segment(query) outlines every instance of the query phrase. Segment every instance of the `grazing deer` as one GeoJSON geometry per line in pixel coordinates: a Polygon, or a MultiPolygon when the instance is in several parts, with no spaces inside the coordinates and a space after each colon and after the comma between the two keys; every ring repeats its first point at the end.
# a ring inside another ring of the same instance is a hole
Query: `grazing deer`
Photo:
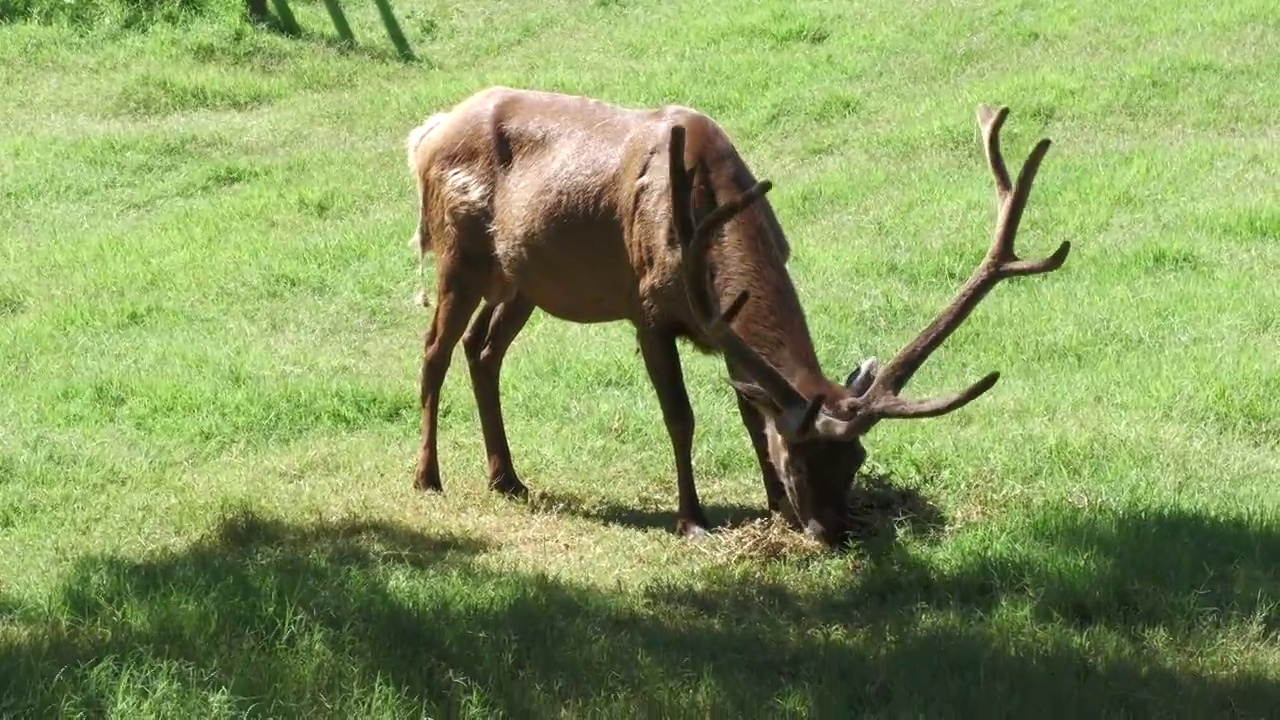
{"type": "Polygon", "coordinates": [[[992,249],[949,306],[887,365],[869,358],[841,384],[824,377],[796,291],[786,269],[790,246],[765,196],[772,185],[757,181],[725,132],[710,118],[689,108],[625,109],[583,97],[497,87],[479,92],[410,132],[406,149],[422,207],[416,237],[421,256],[433,251],[437,284],[434,317],[426,334],[421,379],[422,433],[415,483],[421,489],[441,490],[437,447],[439,394],[457,342],[463,342],[487,454],[490,488],[517,496],[526,492],[513,466],[500,408],[499,375],[505,353],[536,308],[574,323],[631,322],[673,446],[678,493],[678,533],[699,536],[708,526],[695,486],[691,457],[695,422],[682,376],[677,340],[684,337],[704,352],[722,352],[763,477],[769,508],[834,547],[849,529],[849,489],[866,456],[861,439],[880,419],[936,417],[957,410],[990,389],[999,377],[994,372],[954,396],[918,401],[898,396],[911,377],[1001,279],[1056,271],[1068,256],[1069,242],[1043,261],[1020,260],[1012,248],[1019,221],[1049,139],[1039,141],[1013,184],[1001,156],[998,134],[1009,110],[981,106],[977,112],[1000,207],[992,249]]]}

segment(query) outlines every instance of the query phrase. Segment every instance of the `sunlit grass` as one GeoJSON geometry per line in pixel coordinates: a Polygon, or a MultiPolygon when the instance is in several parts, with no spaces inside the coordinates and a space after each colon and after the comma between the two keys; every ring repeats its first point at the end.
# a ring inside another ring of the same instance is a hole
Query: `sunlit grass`
{"type": "Polygon", "coordinates": [[[340,48],[321,2],[292,3],[307,34],[295,39],[244,24],[239,3],[61,3],[0,3],[0,315],[0,714],[161,716],[646,715],[711,716],[1267,715],[1279,707],[1280,551],[1280,288],[1280,124],[1280,23],[1268,3],[860,3],[505,2],[410,4],[395,9],[419,62],[398,62],[372,3],[345,7],[360,47],[340,48]],[[464,366],[454,363],[442,406],[444,496],[414,493],[418,362],[427,313],[413,306],[417,257],[407,244],[417,217],[402,139],[425,116],[493,83],[585,93],[625,105],[688,104],[715,116],[762,178],[794,249],[791,265],[824,366],[841,377],[865,355],[889,355],[924,325],[980,259],[994,220],[973,110],[980,101],[1010,105],[1005,152],[1018,163],[1039,136],[1053,139],[1019,238],[1028,257],[1074,242],[1063,271],[999,287],[912,383],[911,394],[955,389],[996,368],[1002,381],[979,401],[941,420],[881,424],[868,439],[867,539],[851,554],[835,557],[769,535],[759,474],[719,361],[686,351],[685,372],[698,423],[694,470],[712,521],[735,527],[698,545],[675,538],[673,456],[629,327],[570,325],[536,313],[504,366],[503,401],[516,464],[534,496],[522,505],[485,490],[482,439],[464,366]]]}

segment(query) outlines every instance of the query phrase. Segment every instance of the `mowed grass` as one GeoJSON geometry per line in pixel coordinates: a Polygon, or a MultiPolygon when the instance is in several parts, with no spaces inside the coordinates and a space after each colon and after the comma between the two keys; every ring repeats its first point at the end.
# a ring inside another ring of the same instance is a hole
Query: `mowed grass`
{"type": "Polygon", "coordinates": [[[1280,17],[1268,3],[898,2],[443,1],[396,8],[417,62],[398,62],[371,3],[345,4],[361,46],[340,48],[322,3],[294,0],[303,38],[248,27],[236,2],[131,3],[0,0],[0,570],[0,716],[446,716],[1268,716],[1280,708],[1280,204],[1280,17]],[[628,326],[573,326],[537,313],[508,356],[502,398],[517,467],[535,494],[526,505],[487,492],[478,420],[460,349],[442,401],[444,496],[415,493],[410,480],[418,440],[417,371],[428,311],[416,307],[415,203],[402,140],[421,118],[494,83],[588,94],[625,105],[690,104],[728,129],[756,173],[777,183],[770,197],[795,249],[790,264],[825,368],[840,377],[867,354],[892,355],[947,301],[985,251],[993,221],[992,187],[975,134],[978,102],[1010,105],[1004,148],[1017,163],[1040,136],[1053,138],[1019,242],[1026,257],[1075,244],[1061,272],[999,287],[917,378],[911,395],[955,389],[996,368],[1003,379],[982,399],[945,419],[881,424],[868,438],[867,533],[852,552],[834,557],[797,543],[761,544],[764,491],[720,361],[685,351],[685,371],[698,420],[695,472],[712,520],[730,527],[696,544],[673,536],[675,489],[670,446],[628,326]]]}

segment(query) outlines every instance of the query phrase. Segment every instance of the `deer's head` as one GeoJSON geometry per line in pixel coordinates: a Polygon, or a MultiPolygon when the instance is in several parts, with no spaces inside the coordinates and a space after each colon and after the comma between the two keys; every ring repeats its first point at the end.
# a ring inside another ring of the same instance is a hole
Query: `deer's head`
{"type": "Polygon", "coordinates": [[[1048,138],[1038,142],[1013,183],[1000,152],[999,132],[1009,110],[981,105],[977,112],[987,160],[994,179],[999,208],[993,242],[986,256],[950,304],[922,332],[887,364],[869,358],[842,383],[826,381],[823,391],[806,396],[730,327],[750,296],[751,288],[744,288],[723,312],[715,313],[707,287],[707,247],[729,220],[766,194],[772,185],[766,180],[715,208],[695,224],[692,202],[692,177],[684,162],[685,130],[678,125],[672,129],[670,147],[671,220],[684,251],[684,277],[690,305],[703,329],[750,381],[731,383],[765,415],[770,457],[780,476],[797,517],[804,529],[833,547],[845,541],[851,524],[849,494],[854,477],[867,457],[861,439],[881,420],[937,417],[958,410],[990,389],[999,379],[995,371],[955,395],[919,400],[904,399],[899,395],[914,373],[963,321],[990,290],[1004,278],[1041,274],[1058,269],[1066,260],[1071,244],[1064,242],[1051,256],[1040,260],[1020,260],[1014,250],[1014,240],[1037,170],[1049,147],[1048,138]]]}

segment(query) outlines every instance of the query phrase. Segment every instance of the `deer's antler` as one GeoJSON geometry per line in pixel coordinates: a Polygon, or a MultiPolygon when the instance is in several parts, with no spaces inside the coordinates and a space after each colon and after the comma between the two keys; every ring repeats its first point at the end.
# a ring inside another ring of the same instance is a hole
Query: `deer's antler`
{"type": "Polygon", "coordinates": [[[985,393],[998,381],[999,372],[992,372],[963,391],[952,395],[922,400],[907,400],[898,395],[911,377],[963,322],[995,285],[1006,278],[1049,273],[1061,267],[1069,254],[1070,242],[1063,242],[1051,256],[1036,261],[1018,258],[1013,244],[1037,171],[1050,146],[1050,139],[1040,139],[1012,184],[1000,149],[999,132],[1010,110],[982,104],[977,111],[985,152],[997,192],[998,214],[993,242],[986,256],[955,297],[918,336],[885,365],[869,360],[851,390],[857,394],[844,402],[838,418],[821,411],[824,397],[806,399],[782,374],[745,344],[728,324],[747,300],[745,290],[718,319],[712,310],[706,286],[706,245],[717,229],[772,188],[767,180],[720,206],[695,226],[691,204],[692,182],[684,163],[684,127],[672,128],[670,148],[670,182],[673,225],[684,251],[684,277],[691,306],[704,331],[764,389],[782,410],[778,431],[796,436],[812,433],[829,438],[847,438],[865,433],[881,419],[935,417],[955,411],[985,393]]]}
{"type": "Polygon", "coordinates": [[[1037,260],[1020,259],[1014,250],[1014,240],[1038,169],[1051,144],[1050,139],[1042,139],[1037,143],[1012,185],[1000,147],[999,133],[1009,111],[1006,107],[994,108],[983,103],[977,113],[987,160],[994,179],[998,203],[998,215],[992,244],[986,256],[950,304],[910,343],[887,364],[876,370],[875,378],[863,393],[852,400],[853,417],[849,420],[839,420],[825,416],[818,417],[816,431],[827,436],[848,436],[864,433],[880,419],[934,417],[957,410],[983,394],[997,382],[1000,373],[992,372],[963,391],[953,395],[925,400],[905,400],[898,395],[919,368],[967,318],[980,301],[1003,279],[1052,272],[1064,264],[1070,249],[1070,242],[1063,242],[1051,256],[1037,260]]]}
{"type": "Polygon", "coordinates": [[[823,403],[822,396],[808,401],[778,370],[753,350],[730,328],[730,323],[746,302],[749,293],[744,289],[718,318],[711,307],[707,268],[708,244],[718,229],[769,191],[773,184],[767,180],[758,182],[747,191],[717,207],[695,226],[693,219],[692,196],[692,172],[687,169],[684,161],[685,127],[676,124],[671,131],[669,151],[670,194],[673,226],[683,251],[683,279],[695,320],[710,339],[720,345],[723,352],[737,363],[784,411],[779,423],[780,432],[795,433],[812,425],[823,403]]]}

